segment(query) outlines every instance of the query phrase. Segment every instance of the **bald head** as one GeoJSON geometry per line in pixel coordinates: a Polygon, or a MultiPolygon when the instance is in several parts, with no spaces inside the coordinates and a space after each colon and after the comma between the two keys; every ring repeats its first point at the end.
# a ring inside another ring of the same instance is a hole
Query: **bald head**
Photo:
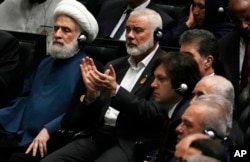
{"type": "Polygon", "coordinates": [[[213,75],[215,76],[207,76],[202,78],[196,85],[193,91],[194,97],[194,99],[199,96],[206,94],[212,94],[219,95],[224,97],[231,102],[234,103],[234,89],[232,84],[230,81],[223,77],[218,75],[213,75]]]}

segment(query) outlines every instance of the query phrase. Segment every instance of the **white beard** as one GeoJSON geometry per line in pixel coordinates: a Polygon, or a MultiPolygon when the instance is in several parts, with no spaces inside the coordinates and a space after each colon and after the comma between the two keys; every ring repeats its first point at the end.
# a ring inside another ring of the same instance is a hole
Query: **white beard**
{"type": "Polygon", "coordinates": [[[54,40],[51,42],[48,51],[49,49],[49,54],[53,57],[57,59],[67,59],[74,56],[78,51],[79,50],[78,43],[76,40],[68,44],[67,44],[61,39],[59,40],[54,40]],[[57,45],[58,44],[52,44],[55,42],[59,42],[63,44],[63,46],[62,47],[57,45]]]}
{"type": "Polygon", "coordinates": [[[143,54],[147,52],[145,51],[147,51],[154,46],[154,40],[150,39],[149,40],[145,42],[145,43],[138,46],[134,45],[129,45],[127,42],[126,45],[127,53],[132,56],[138,56],[143,54]]]}

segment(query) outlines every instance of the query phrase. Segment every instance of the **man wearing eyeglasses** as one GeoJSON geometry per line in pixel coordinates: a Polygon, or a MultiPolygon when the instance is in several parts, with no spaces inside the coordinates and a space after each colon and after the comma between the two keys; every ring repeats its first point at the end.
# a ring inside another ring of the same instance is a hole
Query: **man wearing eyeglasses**
{"type": "MultiPolygon", "coordinates": [[[[232,83],[234,87],[235,91],[236,99],[239,94],[246,86],[248,82],[250,75],[250,61],[250,47],[250,0],[229,0],[229,8],[233,22],[234,20],[235,27],[235,31],[231,32],[224,37],[219,41],[219,54],[225,70],[226,76],[232,83]]],[[[237,117],[240,112],[238,112],[234,115],[237,117]]]]}

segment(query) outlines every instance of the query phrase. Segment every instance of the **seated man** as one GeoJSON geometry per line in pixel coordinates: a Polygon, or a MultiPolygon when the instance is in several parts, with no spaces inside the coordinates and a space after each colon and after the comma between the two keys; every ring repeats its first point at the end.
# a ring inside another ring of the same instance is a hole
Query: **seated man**
{"type": "Polygon", "coordinates": [[[179,21],[177,26],[170,30],[164,37],[161,42],[161,45],[170,46],[174,46],[178,47],[178,42],[179,38],[183,32],[184,32],[191,29],[202,29],[207,30],[214,34],[217,39],[222,38],[224,35],[233,30],[234,25],[231,22],[231,20],[228,13],[227,12],[228,0],[192,0],[192,3],[190,7],[189,14],[189,15],[184,17],[179,21]]]}
{"type": "Polygon", "coordinates": [[[84,59],[82,66],[83,78],[86,86],[88,90],[83,104],[84,108],[87,112],[83,113],[82,119],[88,118],[85,122],[87,128],[95,129],[90,133],[86,129],[82,132],[84,136],[76,139],[61,149],[46,157],[42,162],[63,161],[101,161],[118,162],[138,161],[140,159],[136,145],[136,141],[141,138],[150,139],[159,136],[162,130],[164,118],[170,115],[171,118],[178,115],[173,112],[183,111],[187,105],[187,100],[190,96],[192,90],[196,83],[200,78],[198,67],[194,59],[189,55],[185,55],[175,52],[165,54],[159,49],[158,42],[154,40],[153,34],[156,28],[161,28],[162,24],[161,19],[158,13],[149,9],[142,9],[131,12],[127,22],[126,41],[127,53],[131,55],[113,61],[107,64],[107,68],[105,72],[101,73],[97,71],[91,59],[84,59]],[[157,102],[162,104],[161,106],[152,100],[153,96],[157,102]],[[151,68],[156,69],[154,70],[155,80],[151,68]],[[175,77],[176,72],[181,75],[175,77]],[[182,83],[185,84],[183,89],[182,83]]]}
{"type": "Polygon", "coordinates": [[[179,162],[184,161],[188,159],[192,156],[197,155],[204,155],[216,158],[217,159],[223,161],[225,161],[225,156],[224,147],[217,141],[210,138],[208,137],[210,136],[200,133],[194,133],[196,134],[191,134],[181,140],[176,146],[175,154],[176,160],[177,161],[179,162]]]}
{"type": "MultiPolygon", "coordinates": [[[[196,97],[207,94],[214,94],[219,95],[224,97],[230,101],[233,106],[234,104],[234,89],[232,84],[230,81],[223,77],[222,76],[214,75],[215,76],[211,76],[203,77],[196,85],[193,92],[194,96],[193,100],[195,100],[196,97]]],[[[239,145],[244,145],[244,136],[242,130],[239,126],[238,122],[234,119],[232,125],[232,129],[229,136],[234,144],[239,145]]],[[[228,109],[229,113],[233,113],[233,110],[228,109]]]]}
{"type": "MultiPolygon", "coordinates": [[[[192,102],[188,108],[186,110],[182,116],[182,121],[181,123],[176,129],[178,135],[178,139],[179,141],[185,137],[191,134],[197,133],[201,133],[211,131],[211,132],[207,133],[212,136],[216,139],[221,140],[223,144],[228,150],[228,143],[224,140],[227,140],[231,130],[232,126],[232,117],[229,110],[232,109],[232,104],[228,100],[221,96],[217,95],[213,95],[207,94],[209,95],[203,95],[198,97],[194,100],[192,102]]],[[[229,156],[228,159],[226,160],[229,160],[229,156]]]]}
{"type": "Polygon", "coordinates": [[[61,118],[69,107],[74,97],[73,95],[82,83],[79,65],[81,63],[81,59],[87,55],[81,50],[78,42],[78,38],[82,33],[86,33],[86,41],[90,42],[94,40],[98,31],[98,26],[95,19],[81,3],[74,0],[69,1],[64,0],[58,4],[54,12],[54,20],[55,18],[53,37],[49,50],[49,56],[41,61],[31,83],[31,87],[25,91],[29,91],[28,95],[23,95],[15,99],[10,106],[0,110],[1,139],[0,150],[1,161],[5,161],[9,160],[16,161],[20,161],[29,155],[36,156],[38,159],[44,156],[48,152],[47,143],[51,135],[57,131],[60,127],[61,118]],[[11,135],[17,138],[11,138],[10,141],[4,141],[4,137],[8,138],[11,135]],[[17,151],[21,157],[19,159],[14,155],[17,151]]]}
{"type": "Polygon", "coordinates": [[[184,32],[181,36],[179,40],[180,47],[180,51],[185,52],[189,52],[193,55],[199,66],[199,67],[202,77],[215,74],[224,76],[224,71],[219,61],[218,54],[218,42],[214,35],[210,32],[206,30],[200,29],[191,29],[193,30],[188,30],[184,32]]]}
{"type": "Polygon", "coordinates": [[[19,47],[19,43],[17,39],[12,35],[8,32],[0,31],[0,83],[0,108],[7,106],[10,100],[17,96],[20,92],[22,87],[22,71],[20,58],[19,47]]]}
{"type": "Polygon", "coordinates": [[[0,6],[0,21],[2,22],[0,25],[0,29],[14,31],[27,32],[31,33],[48,34],[52,32],[53,30],[53,12],[56,6],[61,0],[5,0],[0,6]]]}

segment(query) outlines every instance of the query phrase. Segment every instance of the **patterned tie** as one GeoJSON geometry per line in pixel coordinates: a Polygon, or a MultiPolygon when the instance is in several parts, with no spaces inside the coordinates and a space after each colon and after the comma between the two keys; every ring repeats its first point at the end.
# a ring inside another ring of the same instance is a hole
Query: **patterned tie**
{"type": "Polygon", "coordinates": [[[240,90],[242,90],[247,86],[248,82],[248,77],[250,80],[250,42],[247,42],[246,45],[246,47],[244,59],[242,67],[241,78],[240,86],[240,90]]]}
{"type": "Polygon", "coordinates": [[[126,17],[125,18],[119,27],[113,38],[119,40],[122,34],[124,33],[126,25],[126,22],[132,10],[133,9],[128,9],[124,12],[126,13],[126,17]]]}

